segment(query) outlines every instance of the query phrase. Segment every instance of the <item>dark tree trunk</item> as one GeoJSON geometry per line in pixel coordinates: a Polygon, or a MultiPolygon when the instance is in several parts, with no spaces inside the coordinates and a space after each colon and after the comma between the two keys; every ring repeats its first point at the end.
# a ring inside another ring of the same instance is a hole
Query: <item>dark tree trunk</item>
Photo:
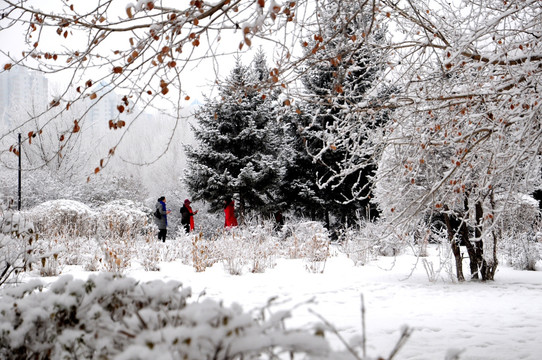
{"type": "MultiPolygon", "coordinates": [[[[443,215],[447,228],[448,238],[451,244],[452,250],[455,258],[456,266],[456,272],[457,278],[459,282],[465,281],[462,268],[462,261],[459,244],[454,238],[455,232],[450,220],[449,215],[445,212],[443,215]]],[[[447,210],[447,208],[444,209],[447,210]]]]}
{"type": "Polygon", "coordinates": [[[482,280],[487,280],[486,276],[487,266],[483,256],[483,244],[482,237],[482,227],[483,213],[482,202],[478,201],[475,206],[475,216],[476,220],[475,235],[476,240],[474,244],[475,244],[475,251],[476,255],[477,265],[480,270],[482,280]]]}
{"type": "MultiPolygon", "coordinates": [[[[494,280],[494,276],[498,265],[497,252],[497,247],[498,237],[494,230],[492,230],[493,246],[492,253],[492,257],[491,261],[487,262],[484,259],[484,265],[482,273],[484,280],[494,280]]],[[[494,214],[495,203],[493,191],[491,191],[489,195],[490,195],[490,203],[494,214]]]]}
{"type": "Polygon", "coordinates": [[[465,214],[469,214],[468,193],[467,191],[464,198],[464,207],[465,211],[461,221],[460,230],[461,243],[466,247],[468,253],[469,259],[470,269],[471,275],[471,279],[479,279],[479,268],[475,248],[473,244],[470,240],[469,232],[465,218],[465,214]]]}
{"type": "Polygon", "coordinates": [[[462,221],[460,227],[460,231],[461,243],[465,245],[469,258],[470,270],[472,279],[479,279],[479,269],[477,263],[477,258],[475,249],[474,244],[470,242],[468,228],[464,221],[462,221]]]}

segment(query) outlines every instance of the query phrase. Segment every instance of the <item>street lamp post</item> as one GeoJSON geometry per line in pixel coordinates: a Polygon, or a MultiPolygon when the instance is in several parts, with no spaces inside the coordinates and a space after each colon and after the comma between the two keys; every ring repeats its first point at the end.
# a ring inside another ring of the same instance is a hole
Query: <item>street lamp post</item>
{"type": "Polygon", "coordinates": [[[19,133],[18,136],[18,147],[19,145],[18,154],[18,158],[19,156],[18,163],[18,211],[22,210],[21,209],[21,187],[22,169],[22,165],[21,167],[22,162],[21,157],[22,159],[21,148],[21,133],[19,133]]]}

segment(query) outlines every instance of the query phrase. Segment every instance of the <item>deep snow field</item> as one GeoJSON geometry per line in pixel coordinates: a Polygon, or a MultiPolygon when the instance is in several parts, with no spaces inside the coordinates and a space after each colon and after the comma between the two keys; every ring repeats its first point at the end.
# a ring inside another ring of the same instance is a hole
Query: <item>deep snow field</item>
{"type": "MultiPolygon", "coordinates": [[[[322,273],[312,273],[306,270],[303,260],[278,259],[276,266],[263,273],[244,273],[240,275],[229,275],[219,263],[203,272],[196,272],[194,268],[177,261],[160,264],[160,271],[146,271],[135,263],[125,274],[145,282],[156,279],[182,281],[184,286],[192,288],[194,298],[201,296],[221,300],[227,305],[235,302],[241,305],[245,311],[261,307],[274,297],[278,308],[292,309],[293,315],[288,325],[303,326],[324,319],[333,325],[347,342],[362,335],[361,299],[363,295],[366,312],[367,356],[388,358],[406,325],[414,331],[394,359],[453,359],[456,354],[463,360],[486,359],[542,359],[542,271],[517,271],[503,264],[499,265],[494,281],[485,283],[477,281],[454,282],[450,276],[451,262],[447,261],[440,272],[436,271],[442,261],[438,245],[430,245],[427,258],[404,255],[393,257],[381,257],[363,266],[356,266],[335,245],[322,273]],[[433,266],[437,274],[435,281],[430,281],[423,263],[424,259],[433,266]]],[[[77,267],[66,267],[62,274],[71,274],[76,278],[85,278],[90,274],[77,267]]],[[[329,341],[335,349],[345,348],[339,338],[330,336],[329,341]]],[[[468,265],[463,269],[468,275],[468,265]]],[[[56,278],[46,278],[47,282],[56,278]]]]}

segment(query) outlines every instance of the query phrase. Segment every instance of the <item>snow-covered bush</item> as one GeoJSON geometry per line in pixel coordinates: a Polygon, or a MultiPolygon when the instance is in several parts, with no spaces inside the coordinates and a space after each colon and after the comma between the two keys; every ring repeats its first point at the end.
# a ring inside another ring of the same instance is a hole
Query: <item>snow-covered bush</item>
{"type": "Polygon", "coordinates": [[[402,253],[406,245],[409,241],[412,235],[406,234],[391,234],[384,236],[381,234],[376,240],[376,245],[377,254],[381,256],[396,256],[402,253]]]}
{"type": "Polygon", "coordinates": [[[376,221],[372,221],[360,220],[356,225],[343,230],[339,237],[342,251],[353,261],[355,265],[364,265],[379,256],[394,256],[400,253],[404,248],[406,241],[401,239],[396,233],[390,233],[390,229],[387,224],[376,221]]]}
{"type": "Polygon", "coordinates": [[[141,284],[134,279],[108,274],[101,274],[85,280],[75,280],[70,276],[63,276],[46,288],[41,282],[35,281],[5,290],[0,303],[0,357],[4,359],[30,358],[35,359],[102,359],[109,358],[133,360],[159,358],[195,360],[216,359],[277,359],[287,355],[292,358],[298,354],[307,358],[326,358],[330,353],[329,345],[323,337],[322,326],[305,330],[285,328],[285,320],[292,315],[284,310],[271,313],[271,305],[253,312],[246,312],[237,304],[227,307],[214,300],[206,299],[200,302],[189,302],[191,290],[182,288],[181,283],[156,281],[141,284]]]}
{"type": "Polygon", "coordinates": [[[245,272],[263,272],[268,268],[275,265],[275,259],[279,246],[277,238],[271,236],[271,226],[252,224],[226,229],[216,230],[212,238],[206,238],[203,233],[194,232],[187,235],[182,229],[177,233],[178,246],[184,250],[188,242],[190,246],[190,261],[183,260],[186,263],[190,263],[196,271],[201,272],[219,262],[223,263],[226,271],[233,275],[239,275],[245,272]]]}
{"type": "Polygon", "coordinates": [[[71,237],[61,236],[54,239],[63,245],[64,251],[60,253],[61,261],[63,265],[82,265],[86,271],[95,271],[99,269],[97,258],[101,256],[101,252],[100,243],[95,238],[77,237],[71,237]]]}
{"type": "Polygon", "coordinates": [[[129,200],[115,200],[103,205],[95,210],[80,202],[66,199],[45,202],[27,211],[28,216],[32,219],[38,231],[45,235],[92,236],[100,236],[105,237],[144,234],[154,229],[151,217],[152,210],[129,200]]]}
{"type": "Polygon", "coordinates": [[[133,243],[133,239],[122,237],[110,237],[108,238],[100,239],[101,251],[103,257],[99,260],[101,264],[100,271],[121,273],[131,265],[131,261],[135,256],[133,243]]]}
{"type": "Polygon", "coordinates": [[[46,261],[42,260],[42,275],[56,275],[61,273],[61,268],[65,265],[82,265],[86,270],[95,271],[106,271],[121,272],[128,267],[136,256],[139,245],[148,242],[147,238],[154,236],[155,228],[151,218],[151,210],[130,200],[116,200],[101,206],[96,210],[76,201],[70,200],[54,200],[39,205],[28,211],[28,215],[34,222],[43,235],[40,239],[40,246],[45,254],[53,254],[52,258],[46,261]]]}
{"type": "Polygon", "coordinates": [[[128,237],[147,233],[153,231],[152,210],[146,207],[137,204],[129,200],[123,199],[121,200],[115,200],[99,207],[96,219],[98,232],[99,235],[105,237],[111,236],[128,237]]]}
{"type": "Polygon", "coordinates": [[[249,249],[243,245],[247,245],[246,239],[244,239],[233,229],[231,230],[226,230],[221,239],[219,240],[223,243],[222,250],[222,262],[223,262],[225,271],[232,275],[241,275],[247,266],[249,259],[249,249]]]}
{"type": "Polygon", "coordinates": [[[62,234],[72,236],[90,236],[96,234],[96,228],[95,224],[96,212],[86,205],[76,201],[65,199],[59,199],[45,202],[27,211],[27,215],[33,222],[37,231],[41,234],[46,235],[60,235],[62,234]]]}
{"type": "Polygon", "coordinates": [[[329,233],[321,223],[313,221],[307,221],[304,219],[295,219],[287,222],[282,229],[282,238],[283,240],[281,248],[281,256],[293,259],[300,259],[304,257],[306,248],[304,244],[311,241],[312,237],[316,235],[329,238],[329,233]]]}
{"type": "Polygon", "coordinates": [[[262,225],[254,224],[242,226],[230,229],[224,231],[220,240],[223,244],[222,258],[224,262],[225,268],[230,274],[239,275],[246,271],[254,273],[260,273],[276,265],[276,259],[280,246],[278,238],[273,236],[272,224],[267,223],[262,225]]]}
{"type": "Polygon", "coordinates": [[[239,275],[246,272],[263,272],[267,269],[275,266],[277,257],[284,256],[284,257],[305,259],[307,269],[312,272],[322,272],[329,254],[329,234],[321,223],[309,221],[299,221],[290,223],[282,234],[277,234],[271,222],[262,222],[255,219],[248,224],[228,229],[216,234],[215,238],[209,240],[204,238],[202,234],[195,234],[190,237],[192,245],[192,264],[196,271],[202,271],[218,262],[222,261],[227,272],[234,275],[239,275]]]}
{"type": "Polygon", "coordinates": [[[249,271],[253,273],[258,273],[265,272],[266,269],[273,268],[276,264],[276,259],[277,259],[280,247],[280,242],[278,238],[273,235],[273,227],[271,223],[267,222],[262,225],[252,227],[250,232],[244,236],[248,242],[247,247],[249,250],[249,271]]]}
{"type": "Polygon", "coordinates": [[[58,243],[54,241],[50,241],[43,237],[37,237],[36,246],[34,250],[34,256],[37,260],[38,268],[41,276],[56,276],[60,274],[62,266],[62,261],[60,255],[64,252],[66,248],[58,243]]]}
{"type": "Polygon", "coordinates": [[[206,268],[210,267],[222,259],[222,253],[221,255],[218,248],[220,245],[219,241],[210,240],[206,240],[201,232],[198,234],[194,234],[188,237],[189,241],[191,241],[191,256],[192,264],[196,272],[203,272],[206,268]]]}
{"type": "Polygon", "coordinates": [[[541,217],[538,201],[529,196],[517,196],[516,200],[513,204],[509,204],[503,211],[498,221],[501,223],[500,228],[504,229],[502,233],[502,239],[499,248],[504,257],[506,262],[511,266],[520,270],[535,270],[537,262],[542,259],[540,245],[537,240],[537,235],[542,229],[541,217]]]}
{"type": "Polygon", "coordinates": [[[275,266],[277,257],[297,258],[305,259],[307,263],[307,269],[312,272],[322,272],[329,254],[329,234],[321,223],[309,221],[299,221],[288,224],[281,235],[273,229],[273,222],[263,222],[256,220],[252,220],[248,224],[216,232],[214,237],[210,239],[205,238],[202,233],[192,233],[187,237],[183,232],[181,237],[177,236],[180,248],[185,248],[188,240],[191,247],[191,261],[184,263],[190,263],[196,271],[202,271],[218,262],[222,262],[226,271],[232,274],[237,275],[247,272],[263,272],[267,269],[275,266]]]}
{"type": "Polygon", "coordinates": [[[329,247],[330,239],[328,230],[324,227],[322,223],[314,221],[306,221],[301,220],[287,223],[282,231],[286,234],[282,247],[282,254],[286,254],[290,258],[302,258],[306,263],[306,268],[311,272],[323,272],[324,267],[329,254],[329,247]]]}
{"type": "Polygon", "coordinates": [[[516,235],[514,241],[506,241],[504,246],[504,252],[507,263],[514,268],[520,270],[528,270],[535,271],[537,262],[542,259],[541,252],[541,245],[536,241],[536,237],[534,233],[523,233],[516,235]]]}
{"type": "Polygon", "coordinates": [[[355,265],[365,265],[376,256],[376,240],[380,235],[378,228],[373,222],[363,221],[365,222],[360,222],[355,226],[345,228],[341,233],[339,237],[339,241],[341,244],[341,248],[348,257],[353,261],[355,265]]]}
{"type": "MultiPolygon", "coordinates": [[[[15,211],[0,203],[0,286],[9,283],[13,283],[17,282],[18,275],[23,271],[29,270],[38,259],[36,257],[38,236],[34,231],[33,224],[18,212],[15,211]]],[[[47,254],[42,254],[43,259],[47,259],[47,254]]]]}
{"type": "Polygon", "coordinates": [[[141,264],[146,271],[159,271],[161,262],[171,262],[176,260],[180,260],[185,264],[190,264],[191,244],[187,236],[184,232],[178,235],[177,241],[166,241],[165,243],[156,239],[156,234],[153,233],[139,238],[134,245],[136,254],[135,262],[141,264]]]}

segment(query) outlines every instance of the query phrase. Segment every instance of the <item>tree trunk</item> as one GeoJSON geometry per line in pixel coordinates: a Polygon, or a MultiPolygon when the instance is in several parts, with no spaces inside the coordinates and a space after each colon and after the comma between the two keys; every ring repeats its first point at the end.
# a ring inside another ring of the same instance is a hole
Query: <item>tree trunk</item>
{"type": "Polygon", "coordinates": [[[465,216],[468,217],[469,211],[468,196],[469,192],[466,192],[464,199],[464,213],[461,220],[460,231],[461,242],[466,248],[468,253],[469,259],[470,269],[471,275],[471,279],[479,279],[479,270],[476,252],[473,244],[470,240],[469,232],[466,221],[465,216]]]}
{"type": "Polygon", "coordinates": [[[460,233],[461,241],[465,246],[467,250],[469,258],[470,269],[471,275],[471,279],[479,279],[479,268],[477,264],[477,257],[475,249],[469,238],[469,234],[467,225],[466,225],[465,221],[462,221],[460,227],[460,233]]]}
{"type": "MultiPolygon", "coordinates": [[[[491,231],[493,241],[492,246],[492,253],[491,251],[492,258],[487,261],[483,258],[484,264],[482,273],[483,277],[483,280],[494,280],[494,276],[498,265],[497,252],[497,247],[498,237],[494,230],[491,231]]],[[[492,209],[493,216],[495,210],[495,203],[493,190],[491,190],[490,194],[490,202],[492,209]]],[[[491,216],[490,219],[494,219],[491,216]]]]}
{"type": "Polygon", "coordinates": [[[483,212],[482,203],[479,201],[477,201],[475,207],[475,219],[476,217],[475,236],[476,240],[474,243],[477,262],[477,265],[480,270],[482,280],[486,280],[486,262],[483,255],[482,226],[483,228],[483,212]]]}
{"type": "MultiPolygon", "coordinates": [[[[462,261],[459,244],[454,238],[455,231],[454,230],[449,217],[447,213],[443,214],[447,228],[448,236],[449,241],[450,241],[456,264],[456,273],[458,281],[462,282],[465,281],[462,268],[462,261]]],[[[444,209],[447,210],[447,208],[444,209]]]]}
{"type": "Polygon", "coordinates": [[[497,254],[496,255],[497,242],[497,238],[496,234],[492,231],[493,241],[493,257],[492,261],[488,262],[484,259],[484,265],[482,269],[482,272],[483,280],[494,280],[494,276],[498,265],[497,254]]]}

